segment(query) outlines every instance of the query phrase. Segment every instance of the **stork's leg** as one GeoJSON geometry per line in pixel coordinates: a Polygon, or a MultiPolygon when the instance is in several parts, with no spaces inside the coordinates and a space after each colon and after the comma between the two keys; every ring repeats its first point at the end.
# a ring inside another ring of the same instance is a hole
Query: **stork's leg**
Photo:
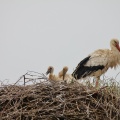
{"type": "Polygon", "coordinates": [[[98,88],[99,87],[99,83],[100,77],[97,77],[96,79],[96,83],[95,87],[98,88]]]}
{"type": "Polygon", "coordinates": [[[63,71],[63,81],[65,78],[65,73],[63,71]]]}

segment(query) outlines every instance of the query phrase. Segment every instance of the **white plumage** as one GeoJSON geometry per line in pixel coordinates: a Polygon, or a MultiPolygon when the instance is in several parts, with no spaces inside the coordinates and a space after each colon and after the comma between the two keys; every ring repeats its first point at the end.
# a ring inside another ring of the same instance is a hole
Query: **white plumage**
{"type": "Polygon", "coordinates": [[[107,49],[100,49],[95,51],[87,57],[80,62],[72,74],[72,76],[76,78],[77,79],[86,78],[84,77],[92,76],[96,78],[97,79],[96,84],[97,87],[98,85],[98,80],[99,80],[101,75],[105,73],[108,69],[109,68],[114,68],[112,67],[116,68],[116,66],[120,64],[120,52],[119,41],[116,39],[112,39],[110,42],[111,50],[107,49]]]}

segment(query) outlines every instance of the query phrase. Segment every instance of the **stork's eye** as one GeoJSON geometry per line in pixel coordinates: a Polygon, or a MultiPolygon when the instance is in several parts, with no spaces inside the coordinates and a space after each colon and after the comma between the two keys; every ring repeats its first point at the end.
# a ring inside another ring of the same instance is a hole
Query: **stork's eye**
{"type": "Polygon", "coordinates": [[[117,41],[114,41],[115,44],[118,44],[117,41]]]}
{"type": "Polygon", "coordinates": [[[50,67],[49,69],[51,70],[53,68],[50,67]]]}

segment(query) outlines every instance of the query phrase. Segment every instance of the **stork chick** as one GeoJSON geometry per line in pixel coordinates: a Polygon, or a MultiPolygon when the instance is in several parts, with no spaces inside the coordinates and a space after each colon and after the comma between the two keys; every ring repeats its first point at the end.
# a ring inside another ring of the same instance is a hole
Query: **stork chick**
{"type": "Polygon", "coordinates": [[[61,77],[64,81],[65,77],[65,76],[68,70],[68,67],[66,66],[64,67],[63,67],[62,71],[60,71],[58,75],[60,79],[61,77]]]}
{"type": "Polygon", "coordinates": [[[85,78],[86,77],[91,76],[89,77],[94,77],[96,80],[96,87],[98,87],[98,83],[99,83],[98,81],[100,80],[100,76],[106,72],[109,68],[114,68],[112,67],[116,68],[116,66],[120,64],[120,52],[119,41],[116,39],[112,39],[110,42],[110,44],[111,50],[107,49],[99,49],[95,51],[91,54],[89,55],[85,58],[78,64],[76,68],[72,74],[73,77],[77,79],[85,78]]]}
{"type": "Polygon", "coordinates": [[[66,65],[65,67],[63,67],[62,71],[59,72],[58,77],[63,80],[64,80],[68,83],[70,83],[74,80],[76,79],[70,74],[67,74],[68,68],[66,65]]]}
{"type": "Polygon", "coordinates": [[[50,74],[49,75],[49,80],[58,80],[58,77],[57,76],[53,74],[54,70],[53,66],[49,66],[47,70],[46,75],[50,74]]]}

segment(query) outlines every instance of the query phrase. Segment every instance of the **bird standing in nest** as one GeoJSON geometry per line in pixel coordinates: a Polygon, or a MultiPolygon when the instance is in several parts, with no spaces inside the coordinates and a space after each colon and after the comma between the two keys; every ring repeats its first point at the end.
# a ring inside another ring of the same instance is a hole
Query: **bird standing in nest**
{"type": "Polygon", "coordinates": [[[110,44],[111,50],[107,49],[101,49],[97,50],[91,54],[89,55],[85,58],[78,64],[76,68],[72,74],[73,77],[77,79],[85,78],[86,77],[91,76],[89,77],[94,77],[96,80],[96,86],[97,88],[99,83],[100,77],[100,76],[106,72],[109,68],[114,68],[112,67],[116,68],[120,63],[120,52],[119,41],[116,39],[112,39],[110,42],[110,44]]]}

